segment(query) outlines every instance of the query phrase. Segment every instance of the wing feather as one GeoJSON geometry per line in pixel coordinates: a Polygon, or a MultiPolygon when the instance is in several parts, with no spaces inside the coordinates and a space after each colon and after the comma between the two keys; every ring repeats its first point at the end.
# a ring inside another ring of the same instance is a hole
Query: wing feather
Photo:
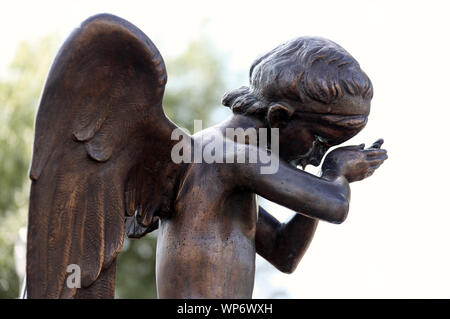
{"type": "Polygon", "coordinates": [[[162,109],[162,98],[167,77],[163,59],[154,45],[141,31],[127,21],[111,15],[104,14],[95,16],[85,21],[65,42],[55,58],[43,91],[35,125],[35,137],[30,177],[32,181],[30,197],[28,242],[27,253],[27,296],[32,298],[111,297],[115,271],[115,259],[123,244],[125,215],[132,216],[139,207],[145,207],[149,216],[144,216],[144,220],[152,220],[161,207],[170,207],[170,196],[176,179],[165,179],[177,172],[177,166],[170,161],[171,140],[170,133],[176,126],[166,118],[162,109]],[[67,267],[71,264],[79,265],[81,272],[81,289],[76,290],[67,285],[67,267]],[[155,165],[157,169],[149,171],[142,168],[155,165]],[[153,185],[151,190],[159,189],[151,194],[147,185],[153,185]]]}

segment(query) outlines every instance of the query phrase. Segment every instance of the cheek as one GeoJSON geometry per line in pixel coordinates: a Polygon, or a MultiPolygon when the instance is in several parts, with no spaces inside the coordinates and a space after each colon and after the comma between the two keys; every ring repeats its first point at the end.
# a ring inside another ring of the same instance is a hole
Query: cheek
{"type": "Polygon", "coordinates": [[[302,155],[309,151],[312,145],[314,138],[309,131],[303,128],[296,126],[288,126],[280,130],[280,155],[289,156],[287,157],[302,155]]]}

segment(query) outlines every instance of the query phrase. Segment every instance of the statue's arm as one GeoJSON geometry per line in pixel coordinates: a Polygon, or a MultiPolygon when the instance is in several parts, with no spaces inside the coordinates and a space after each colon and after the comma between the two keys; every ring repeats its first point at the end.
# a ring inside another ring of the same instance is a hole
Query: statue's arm
{"type": "Polygon", "coordinates": [[[350,190],[349,184],[345,177],[341,175],[338,171],[334,171],[321,178],[292,167],[284,162],[280,160],[278,169],[272,174],[261,174],[260,168],[261,164],[236,164],[237,170],[234,176],[238,176],[240,186],[244,187],[265,198],[302,214],[308,217],[326,221],[333,223],[342,223],[346,218],[349,210],[350,190]]]}
{"type": "MultiPolygon", "coordinates": [[[[307,192],[312,190],[317,196],[324,196],[324,203],[316,204],[310,203],[313,210],[326,205],[330,195],[326,189],[330,183],[335,186],[334,190],[338,192],[342,191],[348,204],[350,194],[347,182],[353,182],[370,176],[387,158],[386,150],[380,148],[384,141],[380,139],[373,144],[369,149],[364,149],[364,145],[339,148],[333,151],[328,155],[323,164],[321,178],[315,177],[304,172],[292,168],[281,162],[279,169],[272,177],[270,181],[263,175],[259,178],[253,174],[257,174],[254,170],[257,166],[250,167],[250,174],[247,178],[255,177],[257,181],[263,181],[263,184],[254,188],[265,193],[267,198],[272,200],[276,198],[291,203],[291,209],[294,205],[303,206],[301,197],[296,197],[299,202],[295,203],[295,196],[304,196],[313,199],[307,192]],[[286,184],[292,187],[298,187],[308,180],[312,188],[306,188],[302,190],[292,189],[292,195],[284,188],[286,184]],[[272,196],[267,192],[271,189],[273,192],[272,196]]],[[[255,242],[257,252],[281,271],[288,273],[293,272],[308,248],[313,237],[319,220],[311,217],[320,215],[324,220],[340,222],[345,219],[346,213],[339,216],[339,210],[328,215],[324,212],[312,213],[307,211],[296,214],[288,221],[284,223],[279,222],[260,206],[255,242]]],[[[320,202],[320,197],[315,198],[320,202]]],[[[332,205],[328,206],[333,209],[332,205]]]]}
{"type": "MultiPolygon", "coordinates": [[[[265,198],[309,217],[334,223],[342,223],[346,218],[349,210],[350,190],[349,183],[361,180],[373,174],[376,169],[387,159],[387,151],[379,148],[384,141],[380,139],[369,148],[364,150],[364,145],[342,147],[335,149],[327,155],[322,166],[322,176],[318,177],[293,167],[281,160],[275,166],[270,169],[271,174],[262,174],[266,165],[259,162],[253,164],[247,159],[246,164],[236,164],[236,170],[233,175],[237,177],[238,186],[248,189],[265,198]]],[[[255,151],[248,145],[245,153],[250,154],[255,151]]],[[[270,166],[274,165],[273,160],[270,166]]]]}
{"type": "Polygon", "coordinates": [[[279,270],[286,273],[292,273],[296,268],[309,246],[313,238],[318,222],[318,220],[299,214],[295,214],[288,222],[281,223],[259,205],[259,213],[256,231],[255,243],[257,253],[267,260],[279,270]]]}

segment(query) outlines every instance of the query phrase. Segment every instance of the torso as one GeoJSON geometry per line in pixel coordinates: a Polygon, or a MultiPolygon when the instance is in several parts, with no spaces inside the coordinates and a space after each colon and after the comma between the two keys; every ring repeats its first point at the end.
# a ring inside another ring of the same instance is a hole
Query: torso
{"type": "Polygon", "coordinates": [[[255,238],[257,215],[257,207],[255,195],[244,190],[233,189],[229,180],[232,176],[223,176],[224,167],[229,164],[203,164],[191,164],[186,172],[174,205],[174,211],[169,218],[161,220],[158,237],[156,267],[158,298],[251,298],[254,283],[255,261],[255,238]]]}

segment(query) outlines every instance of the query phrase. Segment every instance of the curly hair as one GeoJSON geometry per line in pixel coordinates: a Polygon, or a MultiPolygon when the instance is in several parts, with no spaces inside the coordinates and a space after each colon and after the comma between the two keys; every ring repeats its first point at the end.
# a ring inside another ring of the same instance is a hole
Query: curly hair
{"type": "Polygon", "coordinates": [[[373,89],[371,81],[361,69],[358,62],[346,51],[339,45],[327,39],[315,37],[299,37],[277,47],[254,61],[249,71],[250,87],[242,87],[226,93],[222,99],[222,104],[231,108],[234,113],[249,114],[265,114],[271,104],[281,100],[291,100],[303,103],[310,101],[316,101],[326,104],[330,104],[347,94],[353,96],[359,96],[365,99],[371,99],[373,95],[373,89]]]}

